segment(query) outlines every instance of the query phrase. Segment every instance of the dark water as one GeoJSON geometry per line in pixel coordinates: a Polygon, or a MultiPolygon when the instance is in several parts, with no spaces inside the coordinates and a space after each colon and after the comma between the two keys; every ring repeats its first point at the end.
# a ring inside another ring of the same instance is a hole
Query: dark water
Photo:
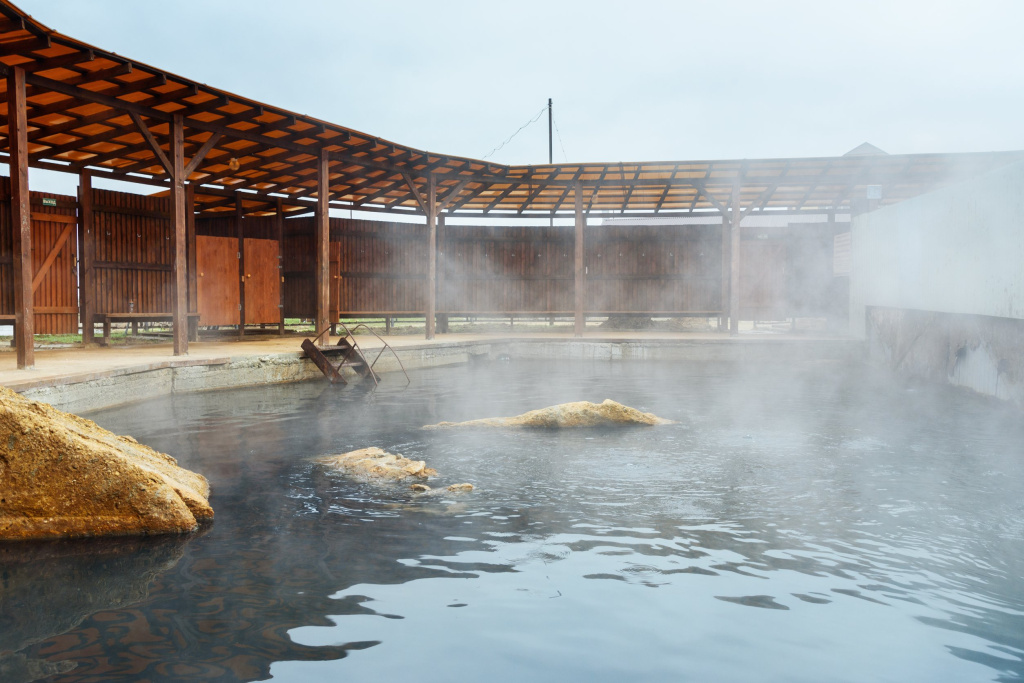
{"type": "Polygon", "coordinates": [[[984,681],[1024,679],[1024,421],[1019,413],[969,394],[894,384],[863,369],[823,363],[796,368],[654,363],[512,363],[418,372],[408,390],[391,378],[375,392],[307,384],[177,397],[91,415],[102,425],[168,452],[212,481],[216,523],[192,538],[23,547],[0,555],[4,581],[0,649],[0,672],[12,680],[104,681],[115,680],[454,681],[984,681]],[[423,423],[518,413],[555,402],[611,398],[679,421],[678,425],[610,431],[421,431],[423,423]],[[307,458],[372,445],[424,460],[441,472],[438,484],[472,481],[478,488],[469,494],[419,498],[403,486],[377,487],[327,475],[307,458]]]}

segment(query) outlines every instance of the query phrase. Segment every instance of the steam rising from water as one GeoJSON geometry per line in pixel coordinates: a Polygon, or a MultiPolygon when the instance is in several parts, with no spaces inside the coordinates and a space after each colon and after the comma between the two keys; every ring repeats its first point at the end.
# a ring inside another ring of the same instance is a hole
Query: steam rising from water
{"type": "MultiPolygon", "coordinates": [[[[513,363],[417,372],[408,391],[384,383],[377,392],[325,389],[318,383],[175,398],[150,404],[151,416],[123,409],[93,416],[104,426],[133,434],[212,478],[217,521],[135,609],[158,639],[163,624],[186,636],[184,646],[169,639],[152,652],[151,671],[185,662],[231,679],[272,673],[278,679],[349,678],[450,680],[454,672],[496,680],[985,680],[1022,677],[1024,540],[1018,461],[1024,432],[1017,415],[970,395],[904,386],[829,362],[786,367],[643,363],[513,363]],[[559,402],[611,398],[681,422],[656,429],[516,433],[423,432],[422,423],[509,414],[559,402]],[[372,445],[425,461],[452,481],[472,481],[479,489],[468,495],[423,501],[400,486],[386,488],[317,475],[308,457],[372,445]]],[[[83,623],[76,638],[96,633],[108,658],[126,651],[101,611],[83,623]]],[[[103,670],[97,655],[69,649],[55,640],[40,646],[50,659],[74,658],[85,671],[103,670]]]]}

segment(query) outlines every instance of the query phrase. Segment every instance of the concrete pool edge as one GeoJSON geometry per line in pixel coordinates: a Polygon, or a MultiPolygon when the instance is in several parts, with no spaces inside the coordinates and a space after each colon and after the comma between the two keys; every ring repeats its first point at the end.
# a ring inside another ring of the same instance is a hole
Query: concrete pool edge
{"type": "MultiPolygon", "coordinates": [[[[406,370],[464,364],[476,359],[486,359],[506,355],[511,358],[567,360],[675,360],[698,361],[787,362],[813,360],[863,360],[866,350],[863,341],[850,339],[803,339],[760,337],[735,339],[669,339],[619,338],[559,339],[503,337],[453,341],[441,340],[407,344],[395,348],[406,370]]],[[[300,352],[243,354],[201,358],[178,358],[41,378],[7,381],[4,385],[27,397],[73,413],[98,410],[173,394],[317,380],[323,381],[319,370],[300,352]]],[[[399,364],[391,354],[382,354],[375,368],[384,376],[400,372],[399,364]]],[[[363,350],[372,361],[379,349],[367,345],[363,350]]]]}

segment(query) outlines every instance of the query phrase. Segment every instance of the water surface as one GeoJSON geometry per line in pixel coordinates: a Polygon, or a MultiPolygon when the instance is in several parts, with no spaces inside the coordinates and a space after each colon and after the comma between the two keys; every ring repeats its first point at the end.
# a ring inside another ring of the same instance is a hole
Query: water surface
{"type": "Polygon", "coordinates": [[[863,368],[826,363],[771,367],[686,363],[553,363],[511,361],[414,372],[411,387],[390,376],[377,391],[313,383],[173,397],[90,415],[100,424],[171,454],[212,481],[216,521],[205,533],[189,538],[38,546],[33,557],[3,556],[8,639],[0,641],[7,674],[64,681],[150,680],[423,681],[984,681],[1024,679],[1024,422],[1019,413],[986,399],[941,388],[898,385],[863,368]],[[563,401],[613,399],[678,421],[677,425],[609,431],[422,431],[423,424],[513,414],[563,401]],[[379,487],[330,475],[310,462],[309,457],[374,445],[425,461],[441,473],[435,485],[469,481],[477,487],[472,493],[424,497],[398,485],[379,487]],[[51,593],[58,578],[71,594],[51,593]]]}

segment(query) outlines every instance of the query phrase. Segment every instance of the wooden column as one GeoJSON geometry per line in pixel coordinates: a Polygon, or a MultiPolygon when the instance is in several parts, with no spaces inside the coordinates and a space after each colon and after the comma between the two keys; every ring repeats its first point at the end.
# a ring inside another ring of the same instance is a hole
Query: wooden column
{"type": "Polygon", "coordinates": [[[188,355],[188,315],[186,210],[184,147],[184,128],[183,117],[179,114],[175,114],[171,124],[171,142],[170,146],[172,173],[172,183],[171,196],[174,237],[174,287],[172,308],[173,320],[174,355],[188,355]]]}
{"type": "Polygon", "coordinates": [[[437,248],[436,252],[438,255],[437,284],[436,288],[437,296],[437,306],[441,312],[437,315],[438,321],[438,332],[443,334],[448,333],[448,317],[446,312],[445,279],[445,262],[446,232],[445,217],[443,213],[439,213],[437,220],[437,248]]]}
{"type": "Polygon", "coordinates": [[[79,179],[79,233],[81,258],[79,274],[79,295],[83,342],[84,346],[95,342],[93,317],[95,312],[95,272],[94,268],[95,254],[95,242],[93,206],[93,194],[91,184],[91,177],[87,171],[81,171],[79,179]]]}
{"type": "Polygon", "coordinates": [[[584,234],[585,218],[583,212],[583,184],[577,181],[575,189],[575,216],[574,259],[575,280],[574,291],[574,337],[582,337],[585,326],[585,317],[584,313],[585,301],[586,275],[584,263],[584,234]]]}
{"type": "MultiPolygon", "coordinates": [[[[196,224],[195,219],[195,186],[190,183],[186,186],[185,196],[186,240],[187,261],[188,311],[192,314],[198,313],[198,298],[196,224]]],[[[188,341],[198,341],[198,318],[188,317],[188,341]]]]}
{"type": "Polygon", "coordinates": [[[276,198],[275,228],[275,232],[278,243],[278,263],[279,291],[279,310],[280,316],[278,329],[279,335],[284,335],[285,331],[285,324],[284,309],[285,299],[283,258],[284,244],[284,225],[283,206],[281,198],[276,198]]]}
{"type": "Polygon", "coordinates": [[[246,278],[246,269],[244,245],[244,209],[241,196],[236,190],[235,197],[235,224],[237,240],[238,258],[239,300],[239,326],[238,331],[239,337],[244,337],[246,317],[246,298],[245,294],[246,278]]]}
{"type": "Polygon", "coordinates": [[[718,331],[722,332],[726,330],[729,324],[730,312],[731,255],[731,218],[728,212],[723,209],[719,209],[722,217],[721,230],[721,269],[720,310],[718,321],[718,331]]]}
{"type": "Polygon", "coordinates": [[[7,85],[11,195],[15,323],[14,336],[18,369],[31,369],[34,365],[34,324],[32,247],[28,165],[27,108],[24,69],[15,66],[10,68],[7,85]]]}
{"type": "Polygon", "coordinates": [[[316,217],[315,239],[316,259],[315,284],[316,315],[314,320],[316,333],[320,332],[330,324],[329,308],[330,282],[329,249],[329,161],[327,151],[322,149],[318,165],[318,199],[316,217]]]}
{"type": "Polygon", "coordinates": [[[730,271],[729,302],[730,336],[737,336],[739,332],[740,298],[739,280],[741,263],[740,256],[740,225],[742,218],[740,207],[740,187],[738,183],[733,185],[730,218],[730,271]]]}
{"type": "Polygon", "coordinates": [[[428,267],[426,289],[425,325],[425,336],[428,341],[435,338],[436,312],[437,219],[436,182],[432,173],[428,178],[426,205],[428,241],[427,247],[428,257],[428,267]]]}

